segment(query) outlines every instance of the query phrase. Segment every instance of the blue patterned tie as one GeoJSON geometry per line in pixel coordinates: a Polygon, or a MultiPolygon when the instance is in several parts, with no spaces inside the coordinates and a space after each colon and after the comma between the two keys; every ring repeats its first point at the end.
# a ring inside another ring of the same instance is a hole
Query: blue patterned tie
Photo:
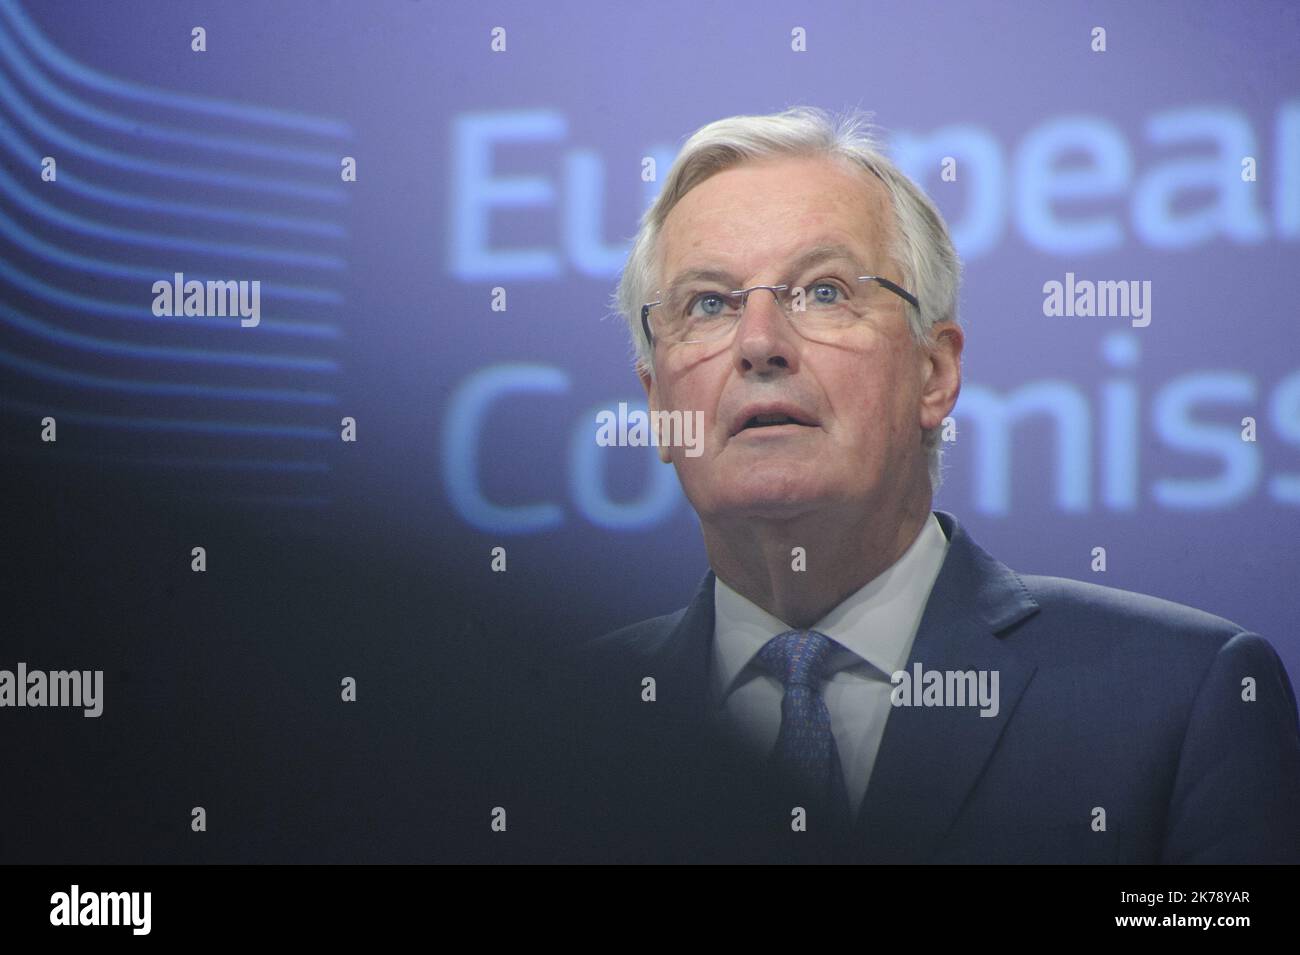
{"type": "Polygon", "coordinates": [[[827,707],[820,688],[821,682],[830,675],[825,665],[838,644],[816,630],[791,630],[774,637],[759,650],[755,660],[761,667],[782,681],[784,689],[780,730],[771,756],[773,768],[792,785],[794,794],[810,802],[810,828],[843,830],[850,823],[850,810],[827,707]],[[819,825],[826,820],[814,817],[823,810],[828,814],[830,826],[819,825]]]}

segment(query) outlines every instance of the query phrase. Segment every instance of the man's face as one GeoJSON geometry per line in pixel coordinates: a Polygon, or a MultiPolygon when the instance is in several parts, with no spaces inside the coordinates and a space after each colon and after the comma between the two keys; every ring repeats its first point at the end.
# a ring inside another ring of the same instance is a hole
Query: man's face
{"type": "MultiPolygon", "coordinates": [[[[704,412],[704,451],[694,458],[681,447],[660,447],[660,457],[675,464],[684,492],[704,522],[750,517],[787,518],[827,508],[857,515],[898,511],[922,484],[929,493],[920,429],[938,426],[956,400],[961,331],[952,326],[956,349],[948,366],[936,365],[912,339],[902,299],[872,283],[861,283],[852,294],[870,294],[871,307],[863,321],[813,341],[799,334],[768,291],[755,289],[732,336],[718,343],[656,344],[654,376],[642,375],[651,410],[704,412]],[[806,424],[741,428],[751,409],[776,404],[806,424]]],[[[835,262],[799,275],[785,275],[786,265],[813,246],[846,244],[864,271],[901,282],[901,275],[887,254],[890,225],[887,192],[877,179],[820,158],[792,158],[744,164],[714,175],[687,193],[667,218],[661,237],[659,278],[666,287],[686,269],[720,268],[736,278],[735,289],[761,284],[809,284],[826,275],[850,275],[854,268],[835,262]]]]}

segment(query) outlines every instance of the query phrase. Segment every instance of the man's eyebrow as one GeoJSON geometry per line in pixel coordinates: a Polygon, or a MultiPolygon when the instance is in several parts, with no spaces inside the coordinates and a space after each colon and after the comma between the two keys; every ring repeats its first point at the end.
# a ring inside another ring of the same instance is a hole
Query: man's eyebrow
{"type": "MultiPolygon", "coordinates": [[[[860,267],[858,256],[854,250],[844,244],[823,244],[812,248],[802,253],[786,266],[782,274],[787,277],[781,281],[786,281],[813,266],[828,261],[843,261],[853,263],[855,267],[860,267]]],[[[674,287],[685,283],[697,281],[717,281],[736,286],[740,280],[727,270],[716,268],[692,268],[679,273],[673,281],[668,283],[668,287],[674,287]]]]}

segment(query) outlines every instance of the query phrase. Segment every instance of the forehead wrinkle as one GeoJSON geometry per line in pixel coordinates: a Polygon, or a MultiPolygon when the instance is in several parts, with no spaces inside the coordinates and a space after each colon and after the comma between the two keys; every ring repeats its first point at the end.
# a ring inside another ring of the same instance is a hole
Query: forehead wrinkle
{"type": "MultiPolygon", "coordinates": [[[[853,263],[857,267],[862,267],[858,253],[844,243],[824,242],[800,254],[785,267],[784,273],[787,277],[791,277],[814,265],[829,261],[840,260],[853,263]]],[[[740,280],[734,274],[725,269],[716,267],[696,267],[681,272],[668,286],[673,287],[687,282],[708,280],[726,282],[736,286],[740,280]]]]}

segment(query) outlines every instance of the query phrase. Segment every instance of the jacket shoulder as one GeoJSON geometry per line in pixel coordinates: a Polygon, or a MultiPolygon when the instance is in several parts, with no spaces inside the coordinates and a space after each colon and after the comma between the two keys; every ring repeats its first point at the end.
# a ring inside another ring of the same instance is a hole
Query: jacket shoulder
{"type": "Polygon", "coordinates": [[[1094,583],[1053,576],[1020,574],[1020,578],[1031,595],[1044,611],[1057,615],[1078,615],[1117,626],[1153,632],[1176,632],[1184,636],[1198,635],[1225,640],[1248,629],[1228,619],[1188,605],[1147,594],[1094,583]]]}
{"type": "Polygon", "coordinates": [[[651,660],[662,651],[669,637],[681,623],[687,609],[683,607],[676,611],[629,624],[586,641],[578,645],[573,653],[578,662],[590,666],[599,666],[632,660],[651,660]]]}
{"type": "Polygon", "coordinates": [[[1184,604],[1146,594],[1088,582],[1044,575],[1019,575],[1040,610],[1025,622],[1018,645],[1043,662],[1051,660],[1067,663],[1142,661],[1180,671],[1203,674],[1218,654],[1231,643],[1245,639],[1268,646],[1267,641],[1232,620],[1184,604]]]}

